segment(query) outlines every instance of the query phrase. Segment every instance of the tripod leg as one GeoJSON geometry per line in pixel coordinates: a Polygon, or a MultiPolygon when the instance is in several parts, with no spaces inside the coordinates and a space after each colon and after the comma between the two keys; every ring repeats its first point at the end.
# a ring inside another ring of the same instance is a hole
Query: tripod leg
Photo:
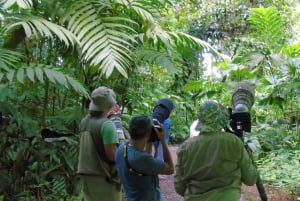
{"type": "Polygon", "coordinates": [[[260,177],[260,176],[259,174],[257,179],[256,186],[259,193],[260,197],[262,201],[266,201],[268,200],[267,195],[264,188],[262,181],[260,177]]]}

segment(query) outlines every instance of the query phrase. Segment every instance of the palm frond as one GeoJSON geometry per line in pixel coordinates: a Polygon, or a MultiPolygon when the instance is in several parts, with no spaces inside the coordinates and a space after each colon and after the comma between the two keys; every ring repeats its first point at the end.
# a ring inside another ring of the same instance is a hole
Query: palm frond
{"type": "Polygon", "coordinates": [[[23,56],[23,55],[17,52],[1,48],[0,49],[0,73],[3,70],[8,71],[13,68],[15,68],[15,64],[18,62],[20,62],[23,56]]]}
{"type": "Polygon", "coordinates": [[[172,57],[168,54],[160,52],[156,51],[158,50],[148,49],[137,49],[136,53],[135,51],[135,56],[137,57],[137,61],[148,63],[154,63],[158,65],[158,66],[162,66],[166,68],[168,71],[169,72],[173,74],[177,72],[177,70],[175,66],[174,67],[174,62],[172,61],[172,57]]]}
{"type": "MultiPolygon", "coordinates": [[[[50,189],[54,192],[64,192],[67,187],[64,177],[59,177],[54,179],[53,178],[52,185],[52,189],[50,189]]],[[[58,167],[57,168],[58,170],[58,167]]]]}
{"type": "Polygon", "coordinates": [[[252,8],[251,10],[251,14],[248,20],[254,30],[254,34],[257,38],[262,40],[263,41],[271,48],[275,48],[279,46],[283,43],[282,42],[285,36],[284,27],[284,22],[282,17],[275,7],[271,7],[267,8],[259,7],[261,8],[252,8]]]}
{"type": "Polygon", "coordinates": [[[71,45],[73,46],[76,41],[76,37],[70,31],[63,27],[46,20],[46,19],[35,16],[27,16],[21,15],[23,16],[13,18],[14,22],[7,24],[4,28],[5,31],[8,31],[21,25],[24,29],[27,37],[31,37],[33,35],[36,37],[40,36],[52,38],[56,36],[68,46],[71,45]]]}
{"type": "Polygon", "coordinates": [[[24,9],[32,7],[33,4],[31,0],[0,0],[0,5],[1,3],[4,9],[8,9],[9,8],[15,4],[17,4],[20,8],[24,8],[24,9]]]}
{"type": "Polygon", "coordinates": [[[167,7],[167,5],[172,5],[169,1],[165,0],[151,0],[153,1],[145,0],[117,0],[114,2],[121,4],[127,9],[132,11],[137,14],[136,15],[136,16],[141,18],[144,22],[146,22],[150,24],[154,24],[156,20],[162,16],[161,9],[163,9],[167,7]]]}
{"type": "Polygon", "coordinates": [[[127,77],[126,68],[131,64],[131,54],[135,40],[132,34],[136,31],[132,28],[136,23],[128,18],[121,17],[99,16],[99,13],[105,13],[106,5],[96,5],[88,1],[77,1],[72,8],[66,15],[63,21],[67,21],[69,30],[74,33],[78,39],[80,45],[82,49],[82,59],[90,62],[92,65],[99,66],[98,70],[108,78],[115,68],[124,76],[127,77]]]}
{"type": "Polygon", "coordinates": [[[228,58],[224,57],[226,56],[219,53],[219,52],[208,43],[198,38],[192,36],[188,34],[181,32],[167,32],[171,37],[172,35],[172,42],[173,42],[175,46],[181,46],[188,47],[196,49],[205,49],[211,53],[215,56],[221,58],[225,60],[228,58]]]}
{"type": "Polygon", "coordinates": [[[36,66],[34,65],[26,67],[17,69],[11,69],[7,72],[5,73],[1,73],[0,71],[0,81],[4,79],[6,77],[7,80],[11,83],[15,81],[22,83],[24,83],[24,79],[28,79],[33,82],[34,82],[38,81],[44,83],[45,77],[53,84],[57,84],[64,87],[68,89],[70,88],[86,97],[90,97],[88,92],[83,86],[80,82],[68,75],[60,71],[60,69],[51,67],[51,66],[38,65],[36,66]]]}

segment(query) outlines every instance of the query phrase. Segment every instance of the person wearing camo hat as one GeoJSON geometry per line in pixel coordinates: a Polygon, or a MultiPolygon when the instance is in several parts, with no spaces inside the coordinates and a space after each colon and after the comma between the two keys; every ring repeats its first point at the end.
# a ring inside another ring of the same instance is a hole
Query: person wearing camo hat
{"type": "Polygon", "coordinates": [[[195,130],[200,131],[199,135],[188,139],[177,149],[177,162],[175,166],[174,186],[177,193],[183,196],[185,201],[239,201],[241,194],[241,184],[254,185],[258,177],[258,173],[247,152],[242,141],[234,134],[223,132],[224,128],[229,124],[229,112],[225,107],[215,101],[206,101],[199,107],[198,114],[198,123],[195,130]]]}

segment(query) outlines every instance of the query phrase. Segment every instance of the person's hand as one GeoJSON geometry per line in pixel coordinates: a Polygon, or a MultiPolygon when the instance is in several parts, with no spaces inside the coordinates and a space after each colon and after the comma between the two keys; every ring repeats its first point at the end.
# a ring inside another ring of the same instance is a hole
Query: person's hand
{"type": "Polygon", "coordinates": [[[163,124],[160,123],[160,128],[154,127],[154,129],[157,135],[157,137],[161,142],[165,141],[166,132],[164,127],[163,124]]]}

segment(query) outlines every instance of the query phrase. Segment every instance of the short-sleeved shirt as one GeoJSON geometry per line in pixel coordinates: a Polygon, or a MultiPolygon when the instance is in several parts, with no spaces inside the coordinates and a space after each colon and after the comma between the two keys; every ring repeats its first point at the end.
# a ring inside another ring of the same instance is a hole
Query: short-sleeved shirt
{"type": "Polygon", "coordinates": [[[176,173],[174,177],[174,185],[176,192],[183,196],[186,201],[196,201],[200,200],[205,201],[238,201],[240,197],[242,182],[248,185],[254,185],[258,175],[257,171],[250,158],[241,140],[233,134],[221,132],[200,132],[199,136],[191,138],[184,142],[177,150],[177,156],[176,173]]]}
{"type": "Polygon", "coordinates": [[[130,166],[138,172],[145,174],[142,176],[140,176],[135,172],[130,171],[125,161],[124,154],[124,148],[125,142],[118,147],[116,154],[116,164],[120,179],[122,186],[123,184],[124,191],[126,195],[127,201],[161,201],[161,191],[159,185],[158,175],[165,166],[164,162],[160,160],[156,159],[150,154],[148,152],[139,150],[127,143],[126,142],[127,150],[127,159],[130,166]]]}
{"type": "Polygon", "coordinates": [[[103,144],[114,144],[119,143],[118,137],[117,137],[116,133],[116,129],[115,124],[111,121],[105,121],[102,126],[101,129],[101,131],[99,131],[99,135],[101,133],[103,141],[103,144]]]}

